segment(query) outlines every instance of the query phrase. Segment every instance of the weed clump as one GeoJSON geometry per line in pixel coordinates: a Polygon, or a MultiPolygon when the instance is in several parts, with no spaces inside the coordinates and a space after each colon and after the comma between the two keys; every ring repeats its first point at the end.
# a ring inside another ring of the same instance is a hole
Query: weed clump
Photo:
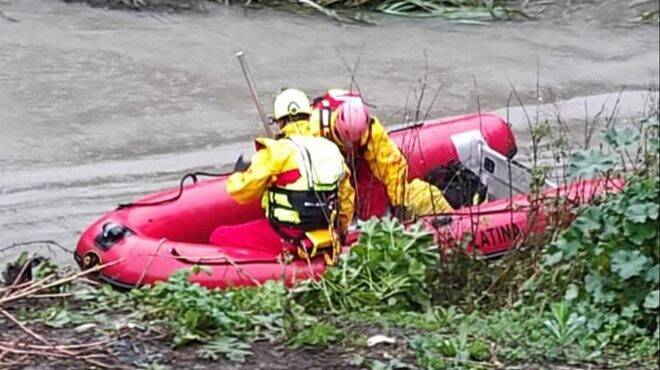
{"type": "Polygon", "coordinates": [[[351,312],[380,309],[385,310],[397,310],[422,309],[430,307],[431,301],[429,286],[429,274],[435,268],[438,259],[437,248],[431,234],[423,229],[420,223],[407,228],[396,219],[371,220],[360,223],[361,234],[358,242],[347,255],[342,257],[338,266],[328,270],[321,280],[307,282],[297,289],[297,300],[310,311],[321,312],[329,310],[335,312],[351,312]]]}

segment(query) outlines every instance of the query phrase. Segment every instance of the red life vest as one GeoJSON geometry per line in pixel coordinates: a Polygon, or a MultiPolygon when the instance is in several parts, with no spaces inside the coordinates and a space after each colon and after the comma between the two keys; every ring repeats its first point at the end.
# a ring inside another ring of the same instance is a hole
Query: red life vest
{"type": "Polygon", "coordinates": [[[312,108],[319,111],[319,123],[321,136],[328,138],[331,134],[331,118],[332,114],[342,103],[351,98],[360,97],[358,92],[341,89],[330,89],[324,93],[324,95],[313,100],[312,108]]]}
{"type": "Polygon", "coordinates": [[[321,97],[314,99],[312,106],[313,109],[320,109],[325,107],[333,111],[339,107],[342,103],[348,99],[355,97],[359,97],[360,95],[358,92],[340,89],[330,89],[321,97]]]}

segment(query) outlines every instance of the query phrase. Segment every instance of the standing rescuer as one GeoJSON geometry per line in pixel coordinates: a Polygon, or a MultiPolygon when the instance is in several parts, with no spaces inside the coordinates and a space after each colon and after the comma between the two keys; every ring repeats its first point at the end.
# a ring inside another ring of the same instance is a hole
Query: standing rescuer
{"type": "Polygon", "coordinates": [[[391,205],[397,209],[404,210],[409,214],[421,215],[454,211],[438,187],[419,179],[407,180],[408,170],[407,161],[397,146],[390,138],[385,128],[376,117],[371,115],[359,94],[345,90],[333,89],[315,101],[313,110],[310,116],[309,129],[312,135],[325,137],[338,145],[349,164],[357,158],[363,158],[376,179],[385,185],[391,205]]]}
{"type": "Polygon", "coordinates": [[[323,255],[333,257],[340,246],[339,241],[352,221],[354,192],[350,180],[350,173],[337,146],[329,140],[309,135],[309,126],[300,123],[307,122],[311,112],[309,101],[302,92],[290,88],[279,95],[274,104],[275,118],[283,134],[280,139],[256,138],[257,151],[253,156],[250,163],[244,163],[241,156],[237,162],[235,172],[227,179],[226,190],[238,203],[246,203],[259,198],[267,218],[239,225],[220,226],[212,234],[210,240],[212,244],[227,247],[229,257],[240,257],[247,248],[253,254],[261,254],[264,258],[276,256],[285,250],[296,251],[302,254],[330,248],[332,253],[323,255]]]}

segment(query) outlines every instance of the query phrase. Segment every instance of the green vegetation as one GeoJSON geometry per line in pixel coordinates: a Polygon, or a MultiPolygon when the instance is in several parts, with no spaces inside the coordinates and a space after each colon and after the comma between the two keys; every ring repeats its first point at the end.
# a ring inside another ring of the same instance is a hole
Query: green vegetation
{"type": "Polygon", "coordinates": [[[494,21],[529,20],[540,18],[556,18],[579,12],[598,18],[603,7],[619,8],[620,21],[630,24],[659,24],[659,13],[657,4],[652,0],[600,0],[585,2],[534,0],[69,0],[73,2],[85,2],[93,6],[117,9],[184,11],[206,11],[209,3],[242,6],[248,8],[272,8],[288,12],[300,14],[320,13],[338,22],[373,24],[377,23],[375,15],[415,18],[435,18],[457,23],[480,25],[490,24],[494,21]]]}
{"type": "Polygon", "coordinates": [[[307,282],[296,289],[296,300],[300,302],[310,311],[321,312],[328,310],[335,312],[352,312],[366,310],[395,310],[430,307],[430,292],[426,274],[437,264],[437,248],[434,244],[432,235],[422,229],[420,224],[407,229],[395,219],[378,220],[374,219],[360,224],[362,235],[356,247],[342,259],[342,263],[327,272],[323,279],[318,282],[312,281],[307,282]]]}
{"type": "MultiPolygon", "coordinates": [[[[207,0],[215,3],[242,5],[248,7],[257,7],[264,6],[294,12],[317,11],[339,21],[354,21],[372,23],[367,13],[378,13],[396,16],[422,18],[436,17],[457,22],[481,24],[488,21],[530,18],[522,9],[523,2],[519,0],[365,0],[243,0],[236,1],[223,0],[207,0]]],[[[112,7],[140,9],[145,8],[170,8],[178,10],[203,8],[204,1],[200,0],[104,0],[112,7]]]]}
{"type": "MultiPolygon", "coordinates": [[[[574,153],[569,171],[572,178],[625,175],[626,186],[619,192],[597,200],[594,204],[573,209],[575,220],[567,230],[549,233],[545,238],[531,238],[523,248],[496,262],[484,262],[467,253],[450,253],[439,258],[431,236],[418,225],[407,228],[394,219],[372,220],[362,223],[360,242],[319,281],[310,281],[289,289],[277,281],[255,288],[212,290],[188,283],[189,274],[204,274],[203,268],[178,272],[168,281],[121,294],[106,286],[101,289],[76,288],[76,297],[40,311],[25,308],[16,315],[27,322],[58,328],[95,324],[100,332],[121,332],[127,325],[158,333],[176,349],[193,348],[197,359],[243,362],[257,355],[253,345],[263,342],[285,346],[290,352],[303,348],[321,351],[330,347],[341,347],[353,356],[343,364],[374,369],[416,368],[424,369],[475,368],[554,363],[613,367],[656,368],[659,349],[660,263],[658,147],[658,122],[655,116],[627,129],[610,128],[603,133],[607,147],[597,151],[590,149],[574,153]],[[396,344],[378,344],[370,348],[366,339],[376,333],[392,337],[396,344]],[[376,349],[388,346],[388,357],[376,349]]],[[[50,267],[41,269],[40,275],[54,272],[50,267]]],[[[57,293],[75,291],[70,285],[57,293]]]]}
{"type": "MultiPolygon", "coordinates": [[[[492,20],[528,17],[522,10],[520,1],[504,0],[487,1],[479,0],[377,0],[320,0],[315,2],[315,8],[329,15],[333,12],[342,11],[345,15],[352,16],[361,11],[374,12],[397,16],[423,18],[434,17],[466,23],[478,23],[492,20]]],[[[258,3],[281,6],[293,2],[266,0],[262,0],[258,3]]],[[[307,2],[299,1],[300,4],[311,5],[307,2]]]]}

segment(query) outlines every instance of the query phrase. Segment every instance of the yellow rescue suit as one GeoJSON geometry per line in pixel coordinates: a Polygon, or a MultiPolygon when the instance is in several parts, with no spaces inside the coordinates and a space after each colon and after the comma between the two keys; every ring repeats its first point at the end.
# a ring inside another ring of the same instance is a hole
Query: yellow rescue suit
{"type": "MultiPolygon", "coordinates": [[[[397,146],[389,137],[387,131],[377,118],[372,116],[370,128],[361,138],[361,155],[367,163],[373,174],[386,188],[389,200],[393,206],[405,206],[408,212],[418,215],[449,212],[454,210],[444,197],[440,189],[429,183],[419,179],[414,179],[408,183],[407,178],[408,163],[397,146]]],[[[337,111],[329,113],[320,109],[314,109],[310,118],[309,129],[312,135],[325,137],[333,141],[343,150],[341,140],[335,135],[333,130],[337,117],[337,111]],[[322,130],[322,114],[326,114],[324,121],[329,120],[329,124],[324,122],[322,130]]],[[[305,132],[308,128],[296,126],[295,130],[305,132]]],[[[304,123],[298,123],[298,126],[304,126],[304,123]]]]}
{"type": "Polygon", "coordinates": [[[340,231],[345,232],[351,222],[354,210],[353,201],[355,194],[350,181],[350,172],[336,146],[325,139],[294,135],[289,138],[277,140],[262,138],[256,139],[257,151],[252,157],[250,166],[246,171],[233,173],[228,179],[226,186],[227,191],[238,203],[245,203],[261,197],[263,206],[267,216],[276,222],[294,226],[299,223],[302,229],[314,229],[306,225],[304,207],[296,209],[297,202],[303,205],[316,203],[319,199],[318,194],[331,191],[337,191],[339,196],[338,202],[337,221],[340,231]],[[300,177],[294,177],[284,184],[280,181],[290,173],[298,173],[300,177]],[[330,184],[328,179],[336,178],[338,184],[330,184]],[[301,199],[306,191],[311,198],[301,199]]]}

